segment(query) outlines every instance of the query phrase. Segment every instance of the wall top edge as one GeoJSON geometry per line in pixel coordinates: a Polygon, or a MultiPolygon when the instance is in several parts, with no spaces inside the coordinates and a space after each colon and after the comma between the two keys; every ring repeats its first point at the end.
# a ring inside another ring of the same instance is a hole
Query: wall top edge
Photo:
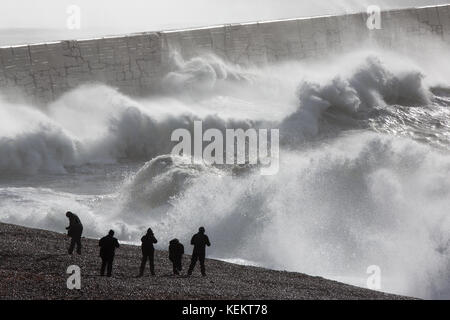
{"type": "MultiPolygon", "coordinates": [[[[73,41],[79,42],[84,41],[93,41],[105,39],[115,39],[127,37],[133,37],[151,35],[169,34],[173,33],[195,31],[199,30],[214,29],[237,26],[256,25],[280,22],[297,21],[317,19],[333,17],[338,17],[356,15],[364,14],[364,12],[356,12],[354,13],[335,15],[321,15],[305,17],[290,18],[247,22],[212,25],[208,26],[166,30],[160,31],[139,32],[117,35],[102,36],[98,37],[74,39],[68,40],[61,40],[45,42],[13,45],[6,45],[0,46],[0,49],[7,49],[33,46],[57,44],[73,41]]],[[[386,10],[381,11],[384,13],[403,11],[418,9],[436,8],[443,7],[450,7],[450,2],[449,4],[435,5],[401,8],[386,10]]]]}

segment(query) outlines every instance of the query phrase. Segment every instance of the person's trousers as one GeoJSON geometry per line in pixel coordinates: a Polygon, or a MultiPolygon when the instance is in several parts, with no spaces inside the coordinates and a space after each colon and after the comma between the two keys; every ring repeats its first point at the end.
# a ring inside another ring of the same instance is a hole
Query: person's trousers
{"type": "Polygon", "coordinates": [[[71,238],[71,242],[68,251],[69,254],[72,254],[76,244],[77,249],[78,250],[76,250],[78,254],[81,254],[81,235],[79,236],[72,236],[71,238]]]}
{"type": "Polygon", "coordinates": [[[173,268],[173,273],[177,275],[182,271],[182,263],[181,259],[173,261],[172,260],[173,268]]]}
{"type": "Polygon", "coordinates": [[[141,277],[144,273],[145,267],[147,260],[149,260],[150,267],[150,271],[152,275],[155,275],[154,264],[154,251],[146,253],[143,253],[141,262],[140,271],[140,273],[141,277]]]}
{"type": "Polygon", "coordinates": [[[197,260],[200,262],[200,266],[202,275],[204,275],[206,274],[205,269],[205,254],[204,254],[193,252],[192,256],[191,261],[188,272],[189,275],[193,273],[192,272],[196,264],[197,260]]]}
{"type": "Polygon", "coordinates": [[[112,273],[112,269],[114,257],[102,257],[102,261],[101,270],[100,272],[101,276],[104,276],[105,268],[107,269],[107,276],[110,277],[111,277],[112,273]]]}

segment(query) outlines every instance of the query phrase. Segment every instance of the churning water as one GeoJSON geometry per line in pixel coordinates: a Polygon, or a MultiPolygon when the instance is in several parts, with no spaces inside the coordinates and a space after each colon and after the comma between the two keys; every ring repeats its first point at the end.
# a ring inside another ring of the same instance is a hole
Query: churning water
{"type": "Polygon", "coordinates": [[[0,100],[0,221],[64,232],[67,222],[64,214],[68,209],[78,214],[84,223],[86,236],[101,236],[114,227],[119,239],[136,242],[150,225],[159,239],[160,249],[166,249],[169,239],[177,237],[187,244],[191,234],[204,224],[213,244],[208,255],[218,258],[322,276],[364,286],[367,266],[378,265],[382,272],[382,290],[420,297],[450,298],[450,67],[442,64],[448,57],[448,52],[425,59],[409,59],[397,54],[380,50],[370,50],[339,56],[325,61],[291,62],[259,68],[238,67],[211,55],[202,55],[185,61],[179,56],[174,59],[174,71],[165,77],[162,95],[141,99],[126,96],[105,85],[86,85],[69,92],[44,108],[4,99],[0,100]],[[262,176],[253,168],[239,168],[232,177],[226,172],[229,168],[192,164],[184,158],[171,155],[170,134],[177,128],[192,129],[193,120],[203,120],[204,128],[278,128],[280,132],[280,170],[275,176],[262,176]]]}

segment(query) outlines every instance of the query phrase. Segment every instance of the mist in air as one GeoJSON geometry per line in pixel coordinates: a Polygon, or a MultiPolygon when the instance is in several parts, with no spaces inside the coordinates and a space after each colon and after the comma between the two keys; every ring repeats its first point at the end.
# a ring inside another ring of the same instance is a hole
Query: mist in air
{"type": "MultiPolygon", "coordinates": [[[[63,213],[69,209],[79,215],[83,222],[86,236],[99,237],[113,227],[119,240],[136,243],[150,225],[160,241],[159,250],[175,236],[186,244],[199,225],[204,225],[214,245],[209,252],[211,257],[271,268],[301,272],[365,286],[367,266],[379,265],[382,271],[384,291],[426,298],[450,298],[450,117],[450,77],[449,48],[443,47],[438,51],[428,50],[433,39],[428,40],[420,53],[393,52],[372,47],[309,62],[289,61],[257,68],[238,66],[211,54],[204,54],[188,59],[172,51],[171,70],[164,78],[164,92],[143,99],[127,96],[103,84],[87,84],[66,93],[57,100],[44,106],[27,103],[24,97],[7,98],[0,91],[0,221],[62,232],[67,222],[63,213]],[[280,128],[280,172],[272,176],[261,176],[256,167],[230,168],[193,164],[185,158],[171,155],[170,135],[177,127],[192,130],[194,120],[203,120],[203,128],[280,128]]],[[[242,21],[345,12],[362,8],[359,1],[343,1],[328,8],[326,2],[266,1],[266,5],[256,6],[255,1],[215,3],[215,11],[200,8],[204,1],[190,1],[190,5],[168,1],[155,4],[155,10],[145,2],[129,1],[130,8],[108,7],[106,0],[100,10],[87,6],[87,32],[126,32],[242,21]],[[163,20],[151,18],[164,11],[163,20]],[[115,30],[112,20],[122,21],[115,30]],[[136,12],[138,2],[144,7],[136,12]]],[[[45,23],[36,20],[42,12],[38,9],[19,18],[15,10],[0,27],[60,28],[56,11],[50,11],[45,23]]],[[[430,1],[395,1],[389,6],[401,6],[436,4],[430,1]]],[[[66,5],[64,1],[41,1],[42,5],[58,10],[66,5]]],[[[18,9],[25,1],[6,4],[18,9]]],[[[9,40],[21,42],[24,38],[13,36],[9,40]]],[[[42,33],[28,39],[43,40],[42,33]]]]}

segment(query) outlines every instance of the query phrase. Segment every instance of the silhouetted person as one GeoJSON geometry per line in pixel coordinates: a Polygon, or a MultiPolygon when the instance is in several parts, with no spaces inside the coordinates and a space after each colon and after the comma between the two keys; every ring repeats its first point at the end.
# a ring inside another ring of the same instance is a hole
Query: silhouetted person
{"type": "Polygon", "coordinates": [[[68,211],[67,213],[66,211],[66,216],[69,220],[69,226],[65,228],[68,230],[68,236],[71,237],[71,242],[68,251],[69,254],[72,254],[74,249],[75,245],[77,246],[77,250],[76,250],[78,254],[81,254],[81,239],[83,228],[83,226],[78,216],[72,212],[68,211]]]}
{"type": "Polygon", "coordinates": [[[205,263],[206,247],[211,245],[208,237],[205,233],[205,228],[200,226],[199,232],[192,237],[191,241],[191,245],[194,245],[190,266],[188,271],[188,275],[191,275],[194,268],[196,264],[197,260],[199,260],[201,269],[202,276],[206,276],[205,267],[205,263]]]}
{"type": "Polygon", "coordinates": [[[107,268],[107,276],[111,278],[112,271],[112,267],[115,254],[115,248],[119,248],[119,244],[118,240],[114,236],[114,231],[110,230],[107,236],[101,238],[99,242],[100,250],[100,256],[102,260],[101,270],[100,272],[101,276],[104,276],[105,268],[107,268]]]}
{"type": "Polygon", "coordinates": [[[184,253],[184,248],[183,244],[180,243],[178,239],[174,239],[169,242],[169,260],[172,262],[173,266],[173,272],[175,275],[179,275],[179,271],[180,273],[182,269],[182,257],[184,253]]]}
{"type": "Polygon", "coordinates": [[[147,260],[149,260],[150,268],[151,275],[155,275],[154,266],[154,249],[153,244],[157,243],[157,239],[155,237],[150,227],[147,231],[146,235],[144,235],[141,239],[142,245],[141,243],[142,257],[139,276],[143,276],[144,274],[145,267],[147,260]]]}

